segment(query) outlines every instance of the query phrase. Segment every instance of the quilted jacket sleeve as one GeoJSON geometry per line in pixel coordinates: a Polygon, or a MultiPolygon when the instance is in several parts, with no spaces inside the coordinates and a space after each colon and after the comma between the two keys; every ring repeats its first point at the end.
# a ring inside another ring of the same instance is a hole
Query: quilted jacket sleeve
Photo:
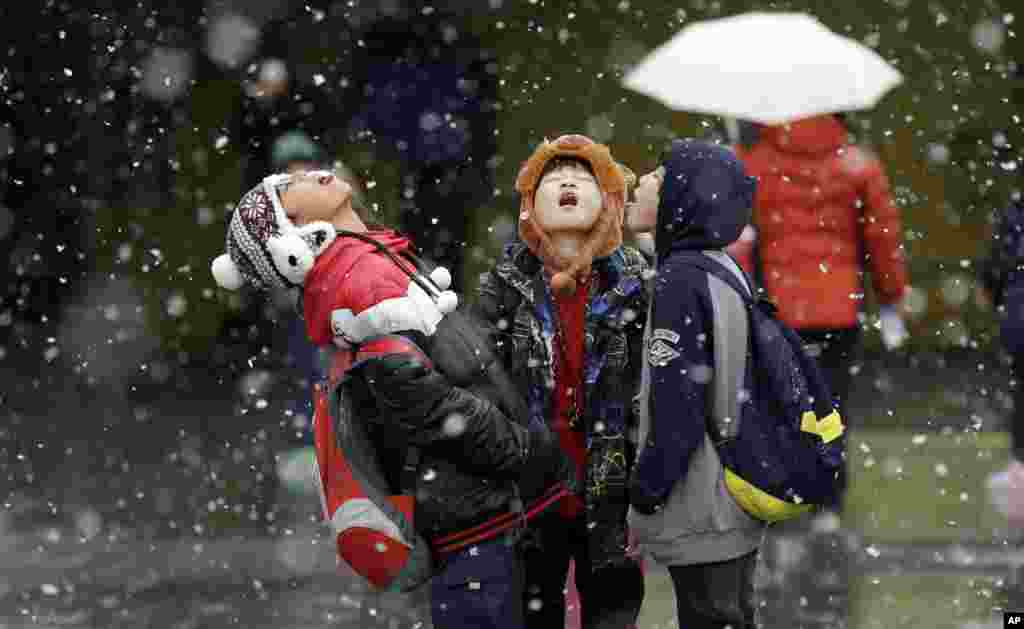
{"type": "Polygon", "coordinates": [[[557,444],[548,431],[532,431],[508,419],[495,404],[468,390],[453,386],[437,371],[405,355],[393,354],[365,363],[358,372],[372,401],[366,408],[368,421],[386,423],[399,429],[409,441],[451,461],[467,471],[498,479],[516,480],[531,465],[538,464],[557,453],[557,444]]]}
{"type": "Polygon", "coordinates": [[[695,272],[666,265],[656,284],[649,336],[645,358],[650,364],[650,398],[646,401],[650,418],[650,430],[638,458],[630,490],[631,504],[642,513],[649,513],[667,499],[674,484],[685,476],[691,457],[703,441],[706,426],[713,342],[711,320],[707,301],[696,286],[707,282],[703,272],[695,272]]]}
{"type": "Polygon", "coordinates": [[[868,264],[872,273],[872,282],[882,305],[894,304],[903,298],[908,283],[903,242],[901,213],[892,196],[889,181],[880,162],[872,156],[862,181],[861,195],[864,203],[863,222],[864,248],[868,264]]]}

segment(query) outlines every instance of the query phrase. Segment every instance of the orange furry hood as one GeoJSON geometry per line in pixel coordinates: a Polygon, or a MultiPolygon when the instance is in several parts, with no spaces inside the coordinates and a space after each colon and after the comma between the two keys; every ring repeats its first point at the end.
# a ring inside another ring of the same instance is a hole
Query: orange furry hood
{"type": "Polygon", "coordinates": [[[522,198],[518,224],[518,233],[528,247],[541,261],[547,270],[554,272],[550,285],[558,294],[575,292],[576,283],[585,279],[589,274],[593,260],[608,256],[621,246],[626,194],[626,181],[622,167],[614,161],[607,146],[597,143],[582,134],[562,135],[553,141],[544,140],[522,166],[515,182],[515,188],[522,198]],[[533,218],[535,192],[545,166],[550,160],[560,157],[576,158],[588,163],[593,171],[604,200],[604,208],[583,246],[574,258],[566,259],[555,250],[550,238],[540,227],[533,218]]]}

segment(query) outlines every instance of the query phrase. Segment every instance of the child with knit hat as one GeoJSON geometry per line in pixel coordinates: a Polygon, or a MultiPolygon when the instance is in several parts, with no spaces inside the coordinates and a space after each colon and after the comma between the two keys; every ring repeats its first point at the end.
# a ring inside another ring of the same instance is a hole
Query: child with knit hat
{"type": "Polygon", "coordinates": [[[442,267],[427,273],[410,240],[391,230],[367,227],[352,208],[350,185],[326,171],[271,175],[241,199],[230,221],[225,254],[216,257],[211,268],[218,285],[234,291],[247,284],[259,289],[282,288],[301,290],[307,333],[313,343],[333,349],[330,399],[322,397],[316,420],[317,453],[325,515],[336,531],[339,556],[372,583],[381,588],[411,589],[431,577],[434,625],[522,628],[522,594],[516,547],[510,542],[522,522],[556,502],[566,491],[557,480],[561,459],[556,442],[546,426],[522,426],[508,409],[514,403],[481,395],[471,382],[454,383],[449,371],[480,374],[493,374],[486,347],[469,349],[456,357],[451,348],[466,339],[450,336],[457,298],[448,288],[450,276],[442,267]]]}
{"type": "Polygon", "coordinates": [[[635,450],[631,438],[635,425],[632,398],[638,392],[646,298],[642,277],[647,265],[639,251],[621,245],[626,186],[623,170],[613,159],[607,147],[581,135],[565,135],[539,145],[520,170],[515,186],[521,197],[518,227],[520,241],[509,245],[498,265],[482,276],[476,308],[481,318],[490,322],[507,371],[512,374],[529,405],[530,421],[554,428],[566,459],[571,461],[577,475],[572,495],[561,501],[560,508],[537,519],[524,552],[527,589],[525,604],[528,626],[542,628],[563,628],[566,610],[564,591],[570,561],[574,562],[583,628],[628,628],[635,624],[643,597],[643,575],[629,548],[626,522],[628,477],[635,450]]]}

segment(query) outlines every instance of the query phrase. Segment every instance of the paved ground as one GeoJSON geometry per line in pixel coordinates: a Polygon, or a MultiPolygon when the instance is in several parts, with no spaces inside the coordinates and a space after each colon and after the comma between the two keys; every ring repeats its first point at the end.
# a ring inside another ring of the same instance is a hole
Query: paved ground
{"type": "MultiPolygon", "coordinates": [[[[210,539],[197,537],[168,540],[147,540],[126,532],[119,536],[102,536],[86,541],[68,532],[45,528],[34,535],[8,535],[0,539],[0,628],[45,627],[147,627],[176,629],[231,626],[284,629],[339,626],[347,627],[430,628],[421,598],[397,595],[371,595],[354,579],[337,572],[327,537],[320,528],[304,527],[276,537],[210,539]]],[[[1018,587],[1024,551],[1012,548],[951,546],[862,546],[855,537],[832,536],[820,547],[806,543],[806,536],[779,534],[769,541],[758,577],[764,628],[869,627],[869,622],[843,623],[835,611],[850,605],[843,587],[830,587],[828,569],[823,565],[842,555],[852,580],[898,575],[920,579],[936,575],[946,580],[969,577],[994,584],[996,602],[1018,587]],[[835,595],[831,605],[815,606],[822,592],[835,595]]],[[[671,584],[662,568],[648,566],[648,593],[640,626],[648,628],[675,628],[671,584]]],[[[983,627],[996,620],[995,610],[981,610],[947,625],[952,628],[983,627]]]]}
{"type": "MultiPolygon", "coordinates": [[[[0,629],[31,627],[139,627],[194,629],[232,626],[283,629],[339,626],[430,629],[421,598],[368,595],[357,580],[338,573],[324,532],[308,521],[317,509],[316,499],[280,501],[287,493],[275,483],[275,451],[295,445],[293,419],[284,415],[288,394],[282,378],[261,371],[235,372],[229,367],[175,371],[166,379],[147,372],[114,382],[89,383],[56,363],[31,372],[0,364],[0,380],[6,383],[0,402],[0,482],[10,483],[0,496],[0,629]]],[[[806,533],[781,530],[770,537],[758,575],[764,629],[929,627],[987,629],[1003,605],[1022,607],[1020,574],[1024,559],[1019,548],[988,537],[927,544],[866,542],[857,535],[827,534],[810,538],[806,533]]],[[[953,365],[940,356],[866,367],[852,404],[855,415],[893,422],[886,426],[909,437],[919,431],[999,429],[1001,422],[1000,374],[969,369],[977,360],[968,356],[953,365]]],[[[672,591],[664,571],[651,567],[641,626],[674,628],[672,591]]],[[[882,475],[872,482],[891,483],[901,478],[882,475]]]]}

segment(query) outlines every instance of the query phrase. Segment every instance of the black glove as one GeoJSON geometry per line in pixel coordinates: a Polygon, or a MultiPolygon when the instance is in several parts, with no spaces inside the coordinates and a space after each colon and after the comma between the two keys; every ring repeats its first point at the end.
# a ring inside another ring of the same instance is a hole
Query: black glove
{"type": "Polygon", "coordinates": [[[550,472],[557,470],[560,466],[562,460],[567,458],[560,445],[557,435],[547,426],[540,426],[532,421],[528,431],[529,438],[530,458],[528,465],[550,472]]]}
{"type": "Polygon", "coordinates": [[[524,466],[519,481],[524,498],[528,500],[542,494],[555,484],[560,482],[570,488],[575,484],[574,479],[575,473],[574,466],[570,458],[561,448],[558,437],[549,427],[531,422],[527,434],[529,442],[529,457],[524,466]]]}
{"type": "Polygon", "coordinates": [[[651,497],[644,492],[634,483],[630,485],[629,496],[630,504],[635,511],[644,515],[652,515],[658,512],[663,506],[663,500],[651,497]]]}

